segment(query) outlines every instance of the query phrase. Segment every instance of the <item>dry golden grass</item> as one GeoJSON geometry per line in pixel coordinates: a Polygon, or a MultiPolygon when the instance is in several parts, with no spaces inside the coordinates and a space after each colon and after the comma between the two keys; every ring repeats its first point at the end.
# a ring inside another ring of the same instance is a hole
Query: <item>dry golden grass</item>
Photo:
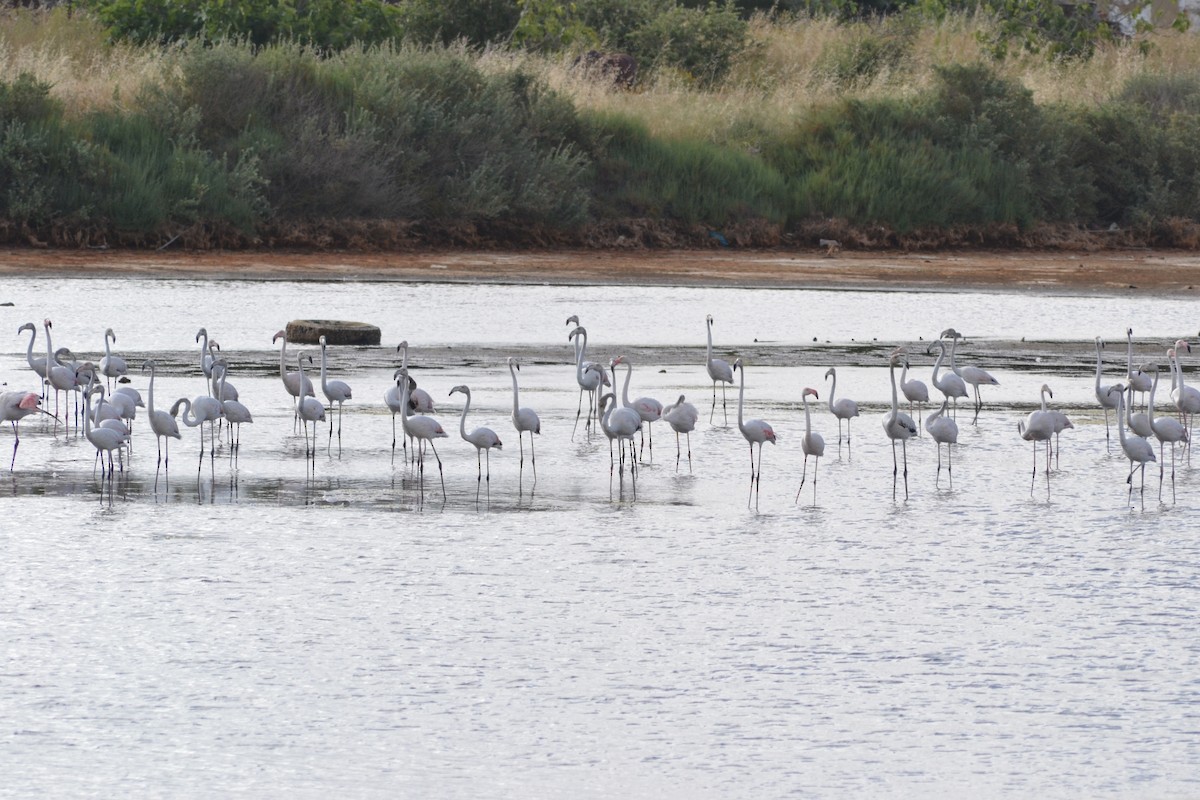
{"type": "Polygon", "coordinates": [[[51,94],[62,101],[68,114],[78,114],[119,104],[122,98],[133,97],[144,82],[160,80],[170,61],[157,49],[108,44],[100,28],[83,14],[68,15],[64,8],[49,12],[7,9],[0,13],[0,74],[13,76],[26,72],[51,85],[51,94]]]}
{"type": "MultiPolygon", "coordinates": [[[[757,16],[750,24],[752,45],[720,86],[701,92],[677,74],[660,74],[632,93],[587,80],[566,57],[543,57],[492,49],[477,56],[483,70],[502,70],[518,65],[541,76],[551,87],[570,96],[581,109],[622,114],[642,120],[654,135],[754,146],[758,132],[782,130],[817,109],[845,98],[908,97],[931,85],[935,66],[988,60],[976,36],[989,25],[981,15],[962,14],[912,27],[898,20],[841,25],[829,19],[801,17],[778,23],[757,16]],[[829,67],[840,54],[866,39],[902,41],[903,58],[868,79],[848,86],[829,67]]],[[[134,95],[143,83],[161,81],[173,60],[157,48],[109,44],[99,26],[79,12],[69,17],[63,8],[49,13],[7,9],[0,11],[0,68],[6,76],[29,72],[52,85],[52,92],[74,114],[113,106],[134,95]]],[[[1150,54],[1142,55],[1135,44],[1103,45],[1091,61],[1056,66],[1039,55],[1018,54],[995,66],[1002,74],[1029,87],[1038,103],[1093,104],[1106,100],[1135,75],[1200,71],[1200,39],[1195,35],[1161,31],[1149,34],[1150,54]]]]}

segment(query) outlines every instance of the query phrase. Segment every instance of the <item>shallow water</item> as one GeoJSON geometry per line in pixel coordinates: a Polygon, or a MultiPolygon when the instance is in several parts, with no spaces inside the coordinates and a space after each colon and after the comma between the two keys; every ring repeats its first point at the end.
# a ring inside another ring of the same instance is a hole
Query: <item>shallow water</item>
{"type": "MultiPolygon", "coordinates": [[[[989,363],[1002,386],[986,388],[978,425],[961,408],[952,489],[927,437],[908,443],[909,496],[893,488],[890,448],[879,424],[890,395],[887,370],[875,365],[839,369],[839,390],[865,406],[839,456],[836,421],[825,412],[825,365],[785,365],[768,350],[746,369],[746,415],[770,420],[781,441],[766,448],[758,510],[748,507],[749,454],[736,426],[736,390],[725,426],[719,397],[709,426],[711,386],[701,364],[669,357],[672,345],[695,346],[710,312],[723,348],[807,340],[786,327],[806,293],[650,289],[619,302],[604,291],[535,286],[521,315],[503,309],[523,288],[250,283],[229,308],[230,283],[126,280],[82,302],[83,281],[0,286],[18,305],[0,316],[10,326],[52,315],[56,346],[97,339],[110,324],[128,350],[163,358],[155,402],[205,390],[189,361],[200,324],[239,356],[229,377],[255,415],[233,463],[227,445],[198,465],[197,431],[187,428],[156,488],[155,444],[139,416],[130,465],[109,485],[93,477],[91,445],[33,418],[24,422],[15,471],[1,479],[3,581],[9,602],[0,630],[6,664],[0,702],[10,732],[4,751],[7,795],[385,795],[454,797],[1077,796],[1188,796],[1200,793],[1200,644],[1194,635],[1200,566],[1193,520],[1200,502],[1200,468],[1180,457],[1172,504],[1169,459],[1162,504],[1156,469],[1128,502],[1127,461],[1106,435],[1087,369],[1047,372],[1020,362],[989,363]],[[322,428],[314,472],[273,368],[269,337],[287,321],[246,313],[270,299],[296,316],[384,319],[384,340],[410,339],[415,376],[439,403],[446,496],[431,458],[422,483],[399,449],[391,465],[391,415],[382,407],[392,353],[330,348],[330,372],[354,386],[339,444],[322,428]],[[607,441],[571,434],[577,399],[563,319],[578,312],[594,337],[655,360],[635,362],[630,395],[689,396],[703,417],[677,470],[672,434],[655,424],[653,462],[610,479],[607,441]],[[1014,430],[1046,382],[1078,427],[1063,434],[1059,468],[1031,479],[1033,450],[1014,430]],[[563,345],[561,363],[525,362],[520,401],[542,415],[535,484],[509,423],[513,385],[501,359],[563,345]],[[491,460],[490,491],[477,485],[471,447],[453,437],[462,395],[446,396],[458,382],[473,387],[470,426],[490,424],[506,444],[491,460]],[[798,504],[804,385],[822,393],[812,421],[827,441],[814,504],[810,477],[798,504]],[[455,359],[426,368],[423,344],[457,347],[455,359]]],[[[1023,335],[982,317],[917,326],[881,311],[896,294],[822,292],[813,313],[844,326],[821,336],[844,346],[860,330],[891,340],[929,339],[946,326],[1016,341],[1023,335]]],[[[1134,319],[1143,300],[1037,297],[1039,335],[1073,340],[1082,351],[1097,333],[1120,339],[1124,321],[1090,316],[1111,312],[1134,319]]],[[[1148,302],[1137,332],[1173,341],[1186,320],[1171,301],[1148,302]]],[[[20,337],[0,357],[0,373],[11,386],[32,386],[20,337]]],[[[1026,296],[945,296],[987,298],[1016,315],[1026,296]]],[[[1105,383],[1117,381],[1124,349],[1110,354],[1105,383]]]]}

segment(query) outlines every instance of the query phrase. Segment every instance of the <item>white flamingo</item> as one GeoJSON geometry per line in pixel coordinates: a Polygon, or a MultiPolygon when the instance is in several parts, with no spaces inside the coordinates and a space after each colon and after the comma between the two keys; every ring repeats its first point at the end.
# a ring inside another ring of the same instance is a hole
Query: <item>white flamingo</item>
{"type": "Polygon", "coordinates": [[[706,370],[713,383],[712,407],[710,411],[710,425],[715,412],[716,388],[718,382],[722,382],[722,399],[726,426],[728,423],[726,389],[726,385],[733,383],[733,370],[727,361],[713,357],[712,333],[713,317],[709,314],[706,318],[707,332],[707,339],[706,370]]]}
{"type": "Polygon", "coordinates": [[[105,332],[104,348],[105,354],[100,360],[99,365],[100,373],[108,379],[111,388],[111,380],[126,375],[128,369],[125,359],[111,354],[110,341],[115,344],[116,338],[112,328],[108,328],[105,332]]]}
{"type": "Polygon", "coordinates": [[[903,367],[900,380],[900,389],[910,404],[909,412],[910,416],[913,409],[913,404],[917,403],[918,417],[918,425],[921,421],[921,416],[924,404],[929,402],[929,391],[927,385],[919,379],[908,379],[907,374],[909,367],[909,362],[906,355],[903,361],[903,367]]]}
{"type": "MultiPolygon", "coordinates": [[[[898,349],[891,355],[889,368],[892,400],[890,413],[886,414],[882,422],[885,435],[891,440],[893,453],[893,500],[896,500],[896,486],[899,467],[896,454],[896,441],[901,442],[903,455],[903,470],[906,501],[908,498],[906,441],[917,434],[917,428],[911,416],[899,410],[898,396],[895,369],[897,362],[903,358],[902,351],[898,349]]],[[[935,366],[935,386],[937,383],[937,366],[935,366]]],[[[940,366],[940,356],[938,362],[940,366]]]]}
{"type": "Polygon", "coordinates": [[[938,348],[939,354],[933,367],[932,380],[933,385],[947,398],[953,401],[956,416],[957,399],[961,397],[966,398],[968,394],[965,381],[952,371],[939,375],[942,363],[945,358],[945,344],[940,340],[931,344],[927,350],[927,354],[931,354],[934,347],[938,348]]]}
{"type": "MultiPolygon", "coordinates": [[[[396,430],[396,413],[410,414],[412,410],[403,402],[403,394],[400,381],[405,379],[409,384],[409,392],[414,388],[415,382],[409,377],[402,377],[405,370],[401,367],[396,369],[393,374],[394,384],[385,392],[384,399],[385,404],[391,412],[393,433],[391,463],[394,464],[394,452],[397,439],[396,430]]],[[[407,436],[404,440],[405,463],[407,461],[407,436]]]]}
{"type": "MultiPolygon", "coordinates": [[[[315,472],[316,438],[316,423],[326,419],[325,409],[323,404],[313,396],[298,397],[297,413],[304,430],[306,449],[306,462],[310,457],[313,462],[314,474],[315,472]],[[313,423],[313,433],[311,450],[309,449],[308,426],[309,422],[313,423]]],[[[307,357],[311,365],[313,359],[303,352],[298,352],[297,357],[298,372],[300,376],[300,385],[304,385],[305,379],[303,364],[303,359],[307,357]]]]}
{"type": "Polygon", "coordinates": [[[1102,373],[1102,359],[1101,350],[1104,345],[1099,336],[1095,337],[1096,351],[1095,397],[1104,411],[1106,427],[1106,447],[1110,446],[1111,441],[1109,417],[1108,411],[1116,408],[1116,399],[1111,394],[1112,385],[1101,385],[1102,373]]]}
{"type": "Polygon", "coordinates": [[[774,445],[777,441],[776,435],[771,426],[763,420],[756,419],[744,422],[743,416],[745,372],[741,357],[735,360],[732,370],[741,370],[739,385],[738,418],[738,427],[750,446],[751,469],[750,488],[755,500],[755,508],[758,509],[758,500],[761,478],[762,444],[768,441],[774,445]],[[755,469],[754,450],[754,444],[759,444],[759,453],[757,473],[755,469]]]}
{"type": "Polygon", "coordinates": [[[1127,437],[1121,414],[1124,403],[1124,387],[1119,383],[1111,389],[1118,397],[1117,425],[1119,437],[1122,448],[1130,462],[1130,470],[1127,480],[1129,491],[1127,503],[1131,503],[1132,497],[1132,476],[1134,471],[1140,467],[1141,471],[1141,490],[1142,502],[1144,507],[1144,482],[1145,464],[1156,461],[1152,445],[1143,437],[1131,434],[1127,437]]]}
{"type": "Polygon", "coordinates": [[[1132,328],[1127,328],[1127,378],[1128,384],[1127,388],[1132,399],[1136,393],[1140,393],[1144,394],[1148,392],[1152,382],[1150,376],[1139,370],[1134,370],[1132,362],[1132,352],[1133,348],[1132,335],[1132,328]]]}
{"type": "Polygon", "coordinates": [[[35,413],[47,413],[40,408],[41,398],[38,393],[17,390],[0,392],[0,421],[11,423],[14,435],[14,444],[10,466],[10,472],[15,470],[15,459],[20,442],[18,426],[21,419],[35,413]]]}
{"type": "Polygon", "coordinates": [[[478,496],[478,486],[483,477],[483,469],[480,456],[486,454],[488,463],[487,468],[487,480],[490,494],[490,449],[502,449],[502,442],[497,434],[491,429],[487,427],[477,427],[468,434],[465,423],[471,404],[471,389],[465,385],[457,385],[450,390],[449,395],[456,393],[462,393],[466,397],[460,420],[460,435],[462,439],[475,447],[477,451],[477,465],[479,472],[477,476],[477,498],[478,496]]]}
{"type": "Polygon", "coordinates": [[[959,367],[956,362],[956,345],[962,334],[951,328],[942,332],[939,338],[948,336],[952,338],[950,360],[952,372],[973,387],[975,399],[975,411],[974,418],[977,419],[982,406],[979,389],[980,385],[999,385],[999,381],[984,369],[970,365],[959,367]]]}
{"type": "Polygon", "coordinates": [[[154,390],[157,366],[154,360],[145,360],[142,366],[143,373],[148,368],[151,374],[148,393],[148,413],[150,428],[155,435],[158,448],[158,461],[156,467],[155,491],[157,491],[158,470],[164,465],[164,456],[166,467],[169,472],[169,442],[171,438],[182,439],[176,419],[172,414],[155,407],[154,396],[154,390]]]}
{"type": "Polygon", "coordinates": [[[26,356],[27,362],[31,369],[44,381],[46,377],[47,359],[44,357],[35,357],[33,354],[33,349],[35,345],[37,333],[37,329],[33,322],[27,322],[20,326],[18,330],[18,335],[25,330],[31,331],[31,338],[28,345],[26,356]]]}
{"type": "MultiPolygon", "coordinates": [[[[434,453],[438,465],[443,497],[445,499],[446,495],[442,462],[432,441],[437,438],[444,438],[448,436],[439,422],[435,419],[425,415],[415,414],[411,416],[403,416],[401,422],[405,433],[414,439],[420,481],[423,491],[424,459],[424,451],[426,442],[434,453]]],[[[410,401],[408,380],[402,380],[402,401],[406,406],[410,401]]],[[[407,378],[407,371],[403,371],[402,378],[407,378]]]]}
{"type": "MultiPolygon", "coordinates": [[[[107,477],[110,481],[113,476],[113,461],[112,454],[114,450],[120,451],[125,442],[125,437],[118,431],[102,427],[93,427],[90,414],[84,413],[84,436],[96,449],[101,468],[101,479],[107,477]],[[104,454],[107,454],[107,472],[105,468],[104,454]]],[[[84,397],[89,398],[94,385],[95,377],[93,372],[91,383],[84,397]]],[[[103,396],[103,386],[95,386],[96,390],[103,396]]]]}
{"type": "MultiPolygon", "coordinates": [[[[250,410],[236,399],[220,400],[223,417],[229,425],[231,460],[240,452],[240,428],[242,424],[253,424],[254,421],[250,410]]],[[[220,375],[219,383],[215,396],[219,398],[224,397],[228,372],[230,368],[227,360],[223,358],[213,364],[213,376],[220,375]]]]}
{"type": "Polygon", "coordinates": [[[206,328],[201,327],[198,331],[195,338],[196,342],[200,343],[200,363],[202,371],[206,379],[211,377],[211,372],[212,364],[215,359],[211,349],[206,328]]]}
{"type": "MultiPolygon", "coordinates": [[[[600,427],[610,442],[610,479],[613,472],[614,460],[612,446],[614,439],[617,443],[619,451],[619,469],[622,476],[625,458],[625,442],[629,441],[631,473],[636,479],[636,464],[632,454],[633,446],[633,436],[641,426],[641,419],[632,409],[619,405],[614,393],[605,393],[601,399],[601,412],[600,427]]],[[[612,383],[615,384],[616,378],[614,369],[612,383]]],[[[609,364],[615,366],[615,360],[609,364]]]]}
{"type": "MultiPolygon", "coordinates": [[[[652,430],[652,423],[662,418],[663,407],[660,402],[652,398],[644,396],[630,402],[628,392],[632,369],[632,363],[624,356],[619,356],[614,362],[626,365],[626,375],[622,389],[622,405],[635,411],[644,424],[641,428],[642,444],[643,450],[645,445],[645,437],[649,432],[651,456],[651,462],[653,459],[652,430]]],[[[616,379],[614,371],[614,384],[616,379]]]]}
{"type": "Polygon", "coordinates": [[[685,401],[685,395],[681,394],[676,402],[667,406],[663,410],[662,419],[675,431],[677,440],[677,470],[681,456],[679,434],[684,434],[687,440],[689,463],[689,468],[692,461],[690,445],[690,433],[694,430],[699,418],[699,412],[694,405],[685,401]]]}
{"type": "Polygon", "coordinates": [[[585,431],[590,438],[593,415],[596,409],[595,393],[605,383],[603,369],[598,369],[596,363],[586,361],[587,334],[586,329],[581,326],[576,326],[569,334],[568,338],[574,345],[576,357],[576,380],[580,388],[579,399],[575,424],[572,431],[572,441],[582,410],[582,402],[584,393],[588,393],[589,401],[589,414],[585,424],[585,431]]]}
{"type": "Polygon", "coordinates": [[[836,368],[830,367],[825,374],[825,380],[833,378],[828,400],[829,410],[838,420],[839,431],[838,440],[839,452],[841,447],[842,437],[842,420],[846,421],[846,441],[848,448],[850,444],[850,421],[855,417],[859,416],[858,404],[853,399],[845,398],[835,399],[837,380],[836,368]]]}
{"type": "Polygon", "coordinates": [[[938,466],[935,487],[940,481],[940,473],[942,465],[941,450],[942,445],[946,444],[947,454],[947,470],[951,488],[953,487],[952,461],[953,445],[957,444],[958,436],[958,427],[955,420],[946,415],[949,400],[945,397],[938,410],[932,413],[930,419],[924,421],[924,428],[934,440],[938,450],[938,466]]]}
{"type": "MultiPolygon", "coordinates": [[[[1159,499],[1161,500],[1165,466],[1164,447],[1166,443],[1172,443],[1172,499],[1175,503],[1175,444],[1181,442],[1187,443],[1188,437],[1188,432],[1178,420],[1168,417],[1155,417],[1154,412],[1156,390],[1159,378],[1159,369],[1155,366],[1151,388],[1147,403],[1147,414],[1153,435],[1158,439],[1160,446],[1159,452],[1160,474],[1159,499]]],[[[1173,350],[1168,350],[1168,358],[1173,358],[1175,354],[1173,350]]]]}
{"type": "Polygon", "coordinates": [[[286,368],[286,351],[287,343],[286,330],[279,330],[272,339],[272,345],[276,341],[282,339],[280,354],[280,377],[286,392],[293,398],[294,412],[294,430],[299,418],[297,408],[297,398],[301,396],[303,386],[303,396],[315,396],[314,389],[311,380],[303,376],[302,371],[288,372],[286,368]]]}
{"type": "Polygon", "coordinates": [[[343,407],[345,401],[352,399],[352,391],[350,386],[341,380],[329,380],[327,372],[326,336],[322,335],[318,338],[321,350],[321,388],[329,403],[329,442],[327,446],[327,452],[331,444],[333,429],[332,411],[334,402],[338,403],[338,421],[337,432],[339,440],[339,449],[341,442],[341,431],[343,407]]]}
{"type": "Polygon", "coordinates": [[[520,406],[518,382],[516,373],[520,367],[519,362],[514,357],[508,357],[507,362],[512,377],[513,391],[513,408],[512,419],[514,426],[517,431],[521,449],[520,464],[520,469],[523,470],[523,435],[526,431],[530,434],[531,452],[531,461],[535,483],[537,478],[536,459],[534,451],[533,436],[541,432],[540,420],[538,416],[532,409],[520,406]]]}
{"type": "MultiPolygon", "coordinates": [[[[802,393],[802,400],[805,412],[805,433],[801,441],[802,451],[805,457],[802,472],[802,478],[796,496],[797,503],[806,479],[807,462],[810,455],[814,457],[813,493],[814,505],[816,505],[817,485],[817,471],[819,464],[819,460],[824,454],[825,443],[821,435],[812,431],[810,410],[808,400],[809,395],[819,400],[817,390],[810,388],[805,388],[802,393]]],[[[854,411],[857,415],[857,407],[854,411]]],[[[831,367],[830,372],[834,372],[831,367]]]]}

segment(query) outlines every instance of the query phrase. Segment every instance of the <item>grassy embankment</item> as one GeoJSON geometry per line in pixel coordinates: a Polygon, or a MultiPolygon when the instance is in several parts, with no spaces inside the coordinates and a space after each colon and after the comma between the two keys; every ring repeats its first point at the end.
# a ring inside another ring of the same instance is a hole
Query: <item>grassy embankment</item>
{"type": "Polygon", "coordinates": [[[1194,35],[1156,33],[1148,56],[1129,46],[1105,46],[1092,61],[1055,66],[1036,56],[986,63],[974,34],[987,22],[963,15],[918,25],[909,20],[846,26],[822,20],[751,24],[752,45],[721,84],[703,91],[670,74],[658,74],[634,92],[617,91],[582,78],[569,61],[501,51],[483,53],[417,48],[348,52],[323,59],[293,47],[183,46],[164,50],[109,44],[94,22],[60,13],[0,17],[0,66],[10,79],[0,87],[0,239],[63,245],[314,246],[711,244],[710,230],[740,244],[814,243],[819,236],[837,237],[849,246],[1046,245],[1101,241],[1195,247],[1200,241],[1200,52],[1194,35]],[[1115,224],[1121,233],[1086,236],[1115,224]]]}

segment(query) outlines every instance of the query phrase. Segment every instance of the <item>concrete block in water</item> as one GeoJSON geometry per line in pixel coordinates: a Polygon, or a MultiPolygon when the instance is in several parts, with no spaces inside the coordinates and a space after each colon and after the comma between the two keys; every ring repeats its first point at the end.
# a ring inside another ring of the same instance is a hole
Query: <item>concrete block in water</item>
{"type": "Polygon", "coordinates": [[[289,343],[306,344],[318,344],[320,336],[324,335],[328,345],[379,345],[381,341],[381,332],[379,327],[361,322],[330,320],[294,320],[287,323],[286,333],[289,343]]]}

